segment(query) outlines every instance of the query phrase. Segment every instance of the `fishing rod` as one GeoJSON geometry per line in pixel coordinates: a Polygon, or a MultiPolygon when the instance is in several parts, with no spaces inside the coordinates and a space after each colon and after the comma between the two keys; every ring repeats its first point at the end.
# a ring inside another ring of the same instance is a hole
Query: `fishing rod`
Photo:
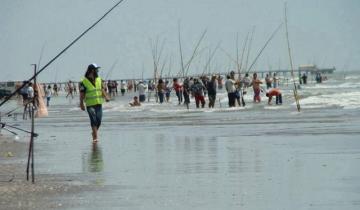
{"type": "Polygon", "coordinates": [[[238,44],[239,40],[239,35],[237,31],[236,36],[236,59],[237,67],[236,65],[237,69],[238,73],[239,71],[239,75],[240,75],[240,71],[239,58],[239,48],[238,44]]]}
{"type": "Polygon", "coordinates": [[[183,78],[185,75],[185,70],[184,65],[183,54],[182,50],[181,37],[180,25],[180,21],[178,21],[178,41],[179,45],[180,57],[181,71],[183,78]]]}
{"type": "Polygon", "coordinates": [[[209,51],[209,57],[207,62],[204,68],[203,74],[205,74],[206,70],[209,68],[209,72],[210,74],[210,69],[209,67],[212,60],[215,55],[217,51],[220,48],[221,42],[220,40],[217,45],[213,51],[212,52],[210,48],[209,51]]]}
{"type": "Polygon", "coordinates": [[[291,74],[293,79],[294,89],[293,91],[296,104],[298,112],[300,112],[300,107],[299,98],[297,90],[297,87],[295,82],[294,73],[293,62],[292,58],[290,45],[288,32],[287,15],[287,4],[285,1],[284,5],[285,21],[286,36],[288,49],[288,52],[289,58],[291,69],[291,74]]]}
{"type": "Polygon", "coordinates": [[[12,93],[9,95],[10,96],[0,103],[0,107],[8,101],[12,97],[21,89],[43,71],[51,64],[57,59],[74,44],[79,40],[87,33],[93,28],[101,21],[112,11],[125,0],[120,0],[112,7],[102,16],[94,23],[76,38],[66,47],[58,54],[45,65],[38,71],[37,71],[35,75],[34,75],[25,82],[12,93]]]}
{"type": "Polygon", "coordinates": [[[248,49],[246,59],[245,65],[245,69],[249,68],[248,67],[248,62],[251,50],[251,48],[254,36],[255,30],[255,28],[257,27],[253,26],[250,40],[249,41],[248,49]]]}
{"type": "Polygon", "coordinates": [[[198,50],[199,47],[207,32],[207,29],[205,29],[197,43],[193,51],[193,53],[188,62],[186,63],[185,68],[186,66],[186,71],[185,76],[187,75],[191,64],[194,58],[196,57],[198,50]]]}
{"type": "Polygon", "coordinates": [[[45,41],[41,49],[40,55],[37,66],[41,66],[40,65],[42,58],[45,46],[46,46],[46,42],[45,41]]]}
{"type": "Polygon", "coordinates": [[[224,49],[220,47],[219,49],[230,59],[230,61],[234,62],[236,65],[237,63],[236,59],[233,58],[230,54],[231,53],[229,53],[224,49]]]}
{"type": "MultiPolygon", "coordinates": [[[[21,131],[26,133],[30,134],[33,132],[25,130],[11,125],[9,125],[5,123],[0,122],[1,128],[3,128],[7,127],[21,131]]],[[[37,133],[33,133],[35,138],[36,137],[39,135],[37,133]]]]}
{"type": "Polygon", "coordinates": [[[260,56],[269,43],[274,37],[276,34],[280,29],[284,23],[282,22],[271,35],[265,44],[259,52],[258,54],[252,63],[249,68],[246,72],[247,73],[249,73],[254,65],[257,61],[260,56]]]}
{"type": "Polygon", "coordinates": [[[15,132],[8,129],[3,126],[2,125],[1,129],[4,129],[9,132],[16,136],[17,136],[19,135],[15,132]]]}
{"type": "Polygon", "coordinates": [[[245,52],[247,45],[249,34],[249,32],[248,32],[243,45],[243,49],[241,55],[239,68],[238,73],[239,73],[239,77],[240,77],[241,69],[242,71],[243,60],[245,52]]]}
{"type": "Polygon", "coordinates": [[[112,65],[108,72],[107,73],[107,74],[105,78],[106,81],[108,78],[111,74],[113,70],[118,62],[119,59],[117,59],[112,65]]]}
{"type": "Polygon", "coordinates": [[[0,118],[3,117],[7,116],[8,117],[12,116],[12,113],[17,110],[24,107],[25,106],[31,103],[32,102],[28,102],[24,104],[22,105],[24,106],[19,106],[7,112],[0,116],[0,118]]]}

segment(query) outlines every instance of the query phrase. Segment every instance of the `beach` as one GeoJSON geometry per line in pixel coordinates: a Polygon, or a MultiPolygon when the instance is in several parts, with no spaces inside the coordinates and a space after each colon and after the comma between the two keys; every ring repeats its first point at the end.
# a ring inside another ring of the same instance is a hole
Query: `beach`
{"type": "MultiPolygon", "coordinates": [[[[359,180],[360,146],[360,104],[358,96],[359,75],[355,74],[344,79],[332,78],[322,84],[311,84],[300,89],[302,111],[298,112],[294,103],[291,86],[283,86],[284,104],[280,106],[266,104],[264,95],[262,104],[252,104],[251,99],[251,90],[245,98],[247,103],[245,107],[227,108],[226,94],[219,92],[217,103],[214,109],[196,109],[193,100],[188,111],[184,105],[178,105],[175,96],[170,103],[156,104],[154,98],[138,107],[130,107],[128,103],[135,93],[128,93],[123,97],[119,96],[104,105],[103,122],[99,135],[99,143],[92,145],[88,115],[78,107],[78,98],[66,99],[64,95],[52,98],[48,117],[36,119],[36,131],[39,135],[35,141],[35,158],[36,180],[35,184],[25,181],[27,147],[29,136],[20,134],[19,139],[14,141],[13,136],[3,130],[1,140],[1,169],[4,165],[8,169],[1,172],[3,182],[15,175],[13,181],[0,183],[0,209],[158,209],[317,209],[339,209],[354,210],[359,208],[360,202],[359,180]],[[3,156],[10,150],[14,157],[3,156]]],[[[10,118],[6,122],[26,129],[30,128],[30,121],[10,118]]]]}

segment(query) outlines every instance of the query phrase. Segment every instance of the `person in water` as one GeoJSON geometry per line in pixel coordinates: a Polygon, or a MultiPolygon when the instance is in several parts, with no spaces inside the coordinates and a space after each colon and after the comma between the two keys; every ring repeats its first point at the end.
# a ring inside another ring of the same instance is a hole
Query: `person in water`
{"type": "Polygon", "coordinates": [[[181,104],[183,100],[182,93],[182,86],[178,80],[178,78],[174,78],[173,81],[173,89],[175,90],[177,98],[178,98],[178,102],[179,106],[181,104]]]}
{"type": "Polygon", "coordinates": [[[194,79],[194,83],[191,87],[191,91],[193,94],[193,95],[195,98],[196,107],[199,108],[201,102],[201,108],[204,108],[206,103],[204,97],[204,90],[206,89],[201,81],[201,80],[197,79],[194,79]]]}
{"type": "Polygon", "coordinates": [[[230,77],[232,76],[228,75],[226,77],[227,79],[225,83],[225,87],[228,95],[228,103],[229,107],[235,107],[236,96],[236,92],[235,81],[230,77]]]}
{"type": "Polygon", "coordinates": [[[98,140],[98,131],[100,127],[102,119],[102,106],[104,97],[107,102],[110,100],[105,91],[105,88],[102,82],[102,80],[98,75],[98,71],[100,67],[94,63],[89,65],[85,74],[84,79],[83,77],[79,86],[80,92],[80,106],[81,110],[85,111],[85,106],[89,116],[92,132],[93,143],[96,143],[98,140]]]}
{"type": "Polygon", "coordinates": [[[270,89],[272,85],[272,80],[269,74],[266,74],[265,81],[266,85],[266,89],[270,89]]]}
{"type": "Polygon", "coordinates": [[[262,80],[261,82],[257,77],[257,73],[254,73],[253,75],[253,79],[251,85],[252,83],[254,93],[254,97],[253,99],[255,103],[259,103],[261,102],[261,98],[260,93],[261,93],[261,89],[260,85],[262,84],[262,80]]]}
{"type": "Polygon", "coordinates": [[[216,75],[212,75],[211,80],[207,83],[207,87],[209,103],[209,108],[214,108],[215,103],[216,99],[217,89],[217,77],[216,75]]]}
{"type": "Polygon", "coordinates": [[[138,97],[136,96],[133,97],[133,102],[129,103],[130,106],[141,106],[141,102],[140,104],[138,97]]]}
{"type": "Polygon", "coordinates": [[[268,100],[268,104],[271,105],[271,101],[273,96],[277,97],[276,98],[276,105],[282,105],[282,94],[279,88],[272,88],[267,91],[266,95],[269,99],[268,100]]]}

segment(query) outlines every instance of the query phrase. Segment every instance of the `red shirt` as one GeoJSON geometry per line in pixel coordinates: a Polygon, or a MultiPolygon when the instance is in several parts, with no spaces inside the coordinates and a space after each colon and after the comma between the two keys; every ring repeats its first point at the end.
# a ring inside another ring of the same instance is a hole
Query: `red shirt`
{"type": "Polygon", "coordinates": [[[276,96],[280,95],[281,93],[281,91],[277,88],[271,88],[268,93],[269,95],[269,97],[276,96]]]}
{"type": "Polygon", "coordinates": [[[180,91],[181,91],[182,87],[183,86],[178,83],[174,83],[173,86],[176,92],[177,90],[177,92],[180,91]]]}

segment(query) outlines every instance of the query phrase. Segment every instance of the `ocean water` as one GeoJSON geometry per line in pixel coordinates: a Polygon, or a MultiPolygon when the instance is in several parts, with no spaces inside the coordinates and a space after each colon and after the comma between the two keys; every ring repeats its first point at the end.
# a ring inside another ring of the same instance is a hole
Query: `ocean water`
{"type": "MultiPolygon", "coordinates": [[[[301,112],[297,112],[293,97],[291,84],[284,83],[282,87],[284,105],[267,105],[265,95],[261,104],[252,104],[252,90],[244,97],[247,103],[246,107],[227,108],[226,93],[220,92],[214,109],[196,109],[193,100],[189,110],[181,105],[177,105],[176,97],[172,97],[170,103],[156,104],[153,97],[140,107],[129,107],[128,103],[135,94],[130,92],[125,96],[120,96],[104,105],[103,125],[100,130],[99,142],[96,146],[92,145],[88,115],[78,108],[78,98],[68,99],[62,96],[52,98],[49,117],[36,119],[36,130],[39,134],[35,147],[36,172],[42,174],[65,175],[81,177],[84,183],[88,183],[99,187],[99,192],[84,192],[77,198],[63,196],[62,203],[70,202],[81,203],[81,207],[74,207],[73,209],[250,209],[258,210],[263,209],[346,209],[351,210],[360,208],[360,73],[354,73],[328,75],[328,80],[321,84],[310,83],[299,89],[301,112]],[[104,192],[104,186],[111,189],[104,192]]],[[[29,121],[9,118],[7,123],[29,128],[29,121]]],[[[9,109],[15,106],[15,102],[11,102],[5,109],[9,109]]]]}

